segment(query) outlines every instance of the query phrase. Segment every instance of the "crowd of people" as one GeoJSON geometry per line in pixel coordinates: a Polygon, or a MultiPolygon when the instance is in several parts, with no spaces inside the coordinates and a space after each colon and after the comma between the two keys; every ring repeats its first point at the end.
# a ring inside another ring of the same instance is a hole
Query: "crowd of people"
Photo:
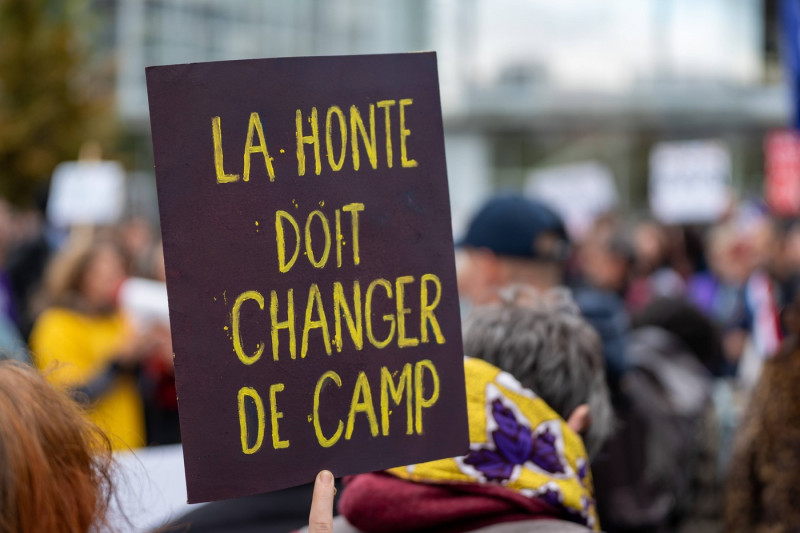
{"type": "Polygon", "coordinates": [[[12,214],[4,203],[0,208],[7,216],[0,221],[0,254],[4,259],[0,282],[0,301],[5,303],[0,314],[0,349],[6,357],[29,363],[39,369],[53,385],[65,391],[85,407],[90,419],[110,436],[113,449],[129,449],[151,444],[166,444],[180,442],[168,320],[143,320],[124,309],[120,291],[127,280],[134,277],[165,281],[164,263],[159,240],[151,224],[141,217],[132,217],[115,227],[84,227],[65,232],[47,226],[29,213],[12,214]]]}
{"type": "MultiPolygon", "coordinates": [[[[464,343],[471,444],[468,455],[348,478],[338,496],[338,517],[328,524],[333,482],[328,472],[319,475],[310,531],[516,531],[701,532],[800,532],[800,513],[795,506],[800,459],[800,403],[792,394],[800,382],[800,222],[776,218],[757,202],[739,204],[712,226],[667,226],[650,219],[633,221],[613,212],[597,219],[588,233],[571,235],[560,216],[542,202],[514,195],[492,197],[476,214],[456,246],[458,286],[464,321],[464,343]]],[[[0,350],[17,363],[0,363],[0,459],[8,475],[0,476],[0,531],[84,531],[101,526],[108,501],[109,450],[179,442],[168,323],[136,320],[122,309],[119,289],[130,275],[164,281],[163,256],[154,230],[144,219],[133,217],[113,228],[75,228],[67,235],[47,227],[40,219],[0,205],[0,350]],[[45,483],[49,491],[30,488],[45,483]]],[[[268,513],[250,530],[218,525],[213,528],[201,514],[175,521],[182,531],[271,531],[268,513]]],[[[249,500],[247,505],[263,506],[265,499],[249,500]]],[[[309,488],[291,498],[311,497],[309,488]]]]}

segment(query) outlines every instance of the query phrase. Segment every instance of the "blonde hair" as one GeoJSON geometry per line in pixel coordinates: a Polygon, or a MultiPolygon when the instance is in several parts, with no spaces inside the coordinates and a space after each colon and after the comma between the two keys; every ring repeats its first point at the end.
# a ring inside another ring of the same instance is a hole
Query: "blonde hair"
{"type": "Polygon", "coordinates": [[[110,248],[119,254],[125,264],[123,251],[114,241],[108,238],[96,238],[92,235],[83,234],[74,237],[57,253],[48,266],[45,273],[42,291],[39,298],[38,312],[49,306],[58,306],[71,308],[80,307],[82,299],[81,292],[81,287],[85,273],[91,262],[101,250],[110,248]]]}

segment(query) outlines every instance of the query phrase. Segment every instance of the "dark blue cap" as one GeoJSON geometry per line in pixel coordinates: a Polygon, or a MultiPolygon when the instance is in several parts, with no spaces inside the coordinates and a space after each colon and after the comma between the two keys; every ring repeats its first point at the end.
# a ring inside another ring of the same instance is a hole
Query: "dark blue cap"
{"type": "Polygon", "coordinates": [[[514,195],[505,195],[492,198],[474,216],[463,239],[458,242],[458,246],[489,249],[497,255],[553,261],[561,261],[567,258],[569,241],[561,218],[546,205],[538,201],[514,195]]]}

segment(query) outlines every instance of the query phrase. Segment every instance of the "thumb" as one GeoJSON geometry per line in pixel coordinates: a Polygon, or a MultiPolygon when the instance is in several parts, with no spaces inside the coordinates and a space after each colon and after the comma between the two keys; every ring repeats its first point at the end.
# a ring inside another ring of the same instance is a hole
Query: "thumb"
{"type": "Polygon", "coordinates": [[[332,533],[333,529],[333,502],[335,493],[334,480],[332,473],[326,470],[322,470],[317,476],[315,481],[309,517],[309,522],[308,533],[332,533]]]}

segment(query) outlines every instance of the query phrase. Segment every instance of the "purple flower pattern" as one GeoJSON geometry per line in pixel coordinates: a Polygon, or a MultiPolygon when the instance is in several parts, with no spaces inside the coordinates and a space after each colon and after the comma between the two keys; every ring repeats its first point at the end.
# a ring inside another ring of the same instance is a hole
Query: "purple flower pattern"
{"type": "MultiPolygon", "coordinates": [[[[496,390],[486,398],[490,402],[487,417],[489,443],[482,445],[474,445],[470,452],[459,461],[464,467],[470,467],[473,476],[479,474],[487,481],[500,483],[514,481],[519,475],[520,469],[531,463],[544,472],[560,477],[574,477],[585,488],[591,491],[588,481],[588,462],[583,458],[578,458],[573,472],[561,455],[559,426],[545,422],[532,429],[524,418],[522,422],[517,418],[516,412],[503,401],[504,396],[496,390]]],[[[595,526],[594,510],[595,500],[589,496],[581,496],[580,509],[565,504],[561,490],[556,483],[546,483],[537,490],[522,492],[528,496],[538,498],[553,507],[562,511],[564,518],[591,528],[595,526]]]]}
{"type": "Polygon", "coordinates": [[[559,456],[556,438],[548,426],[536,434],[527,426],[518,421],[513,411],[504,405],[500,399],[493,399],[491,413],[497,427],[491,434],[495,447],[481,447],[470,452],[463,461],[482,473],[490,481],[502,481],[510,479],[516,466],[531,462],[546,472],[557,474],[566,474],[566,469],[559,456]]]}
{"type": "Polygon", "coordinates": [[[539,493],[538,497],[546,503],[553,507],[561,507],[561,495],[557,488],[553,489],[549,487],[546,487],[543,492],[539,493]]]}

